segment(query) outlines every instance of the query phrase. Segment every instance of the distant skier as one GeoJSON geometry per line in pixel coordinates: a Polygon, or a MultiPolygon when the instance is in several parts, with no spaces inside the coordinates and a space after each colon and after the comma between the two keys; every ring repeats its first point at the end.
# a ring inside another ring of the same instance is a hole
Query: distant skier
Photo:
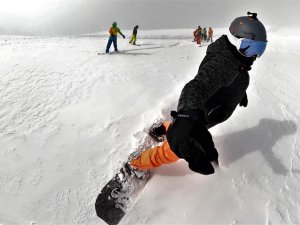
{"type": "Polygon", "coordinates": [[[131,40],[128,42],[131,44],[136,45],[137,35],[137,31],[139,27],[140,26],[136,25],[133,30],[132,37],[131,35],[131,40]]]}
{"type": "Polygon", "coordinates": [[[213,31],[211,27],[209,27],[208,32],[208,37],[207,42],[211,41],[210,42],[212,43],[213,41],[212,36],[213,38],[213,31]]]}
{"type": "Polygon", "coordinates": [[[205,41],[207,40],[207,32],[206,28],[203,28],[202,31],[202,40],[205,41]]]}
{"type": "Polygon", "coordinates": [[[192,41],[196,42],[197,40],[197,32],[199,27],[198,26],[194,32],[193,31],[194,40],[192,41]]]}
{"type": "Polygon", "coordinates": [[[175,162],[181,158],[186,160],[191,170],[201,174],[208,175],[214,173],[214,169],[213,164],[218,167],[218,152],[214,145],[213,139],[208,129],[227,120],[233,113],[237,105],[247,107],[248,101],[246,90],[249,84],[249,76],[248,72],[256,58],[261,57],[265,50],[267,43],[267,34],[264,26],[257,18],[257,14],[248,12],[248,16],[237,17],[231,24],[229,28],[230,34],[222,36],[217,40],[208,46],[206,55],[200,65],[197,76],[184,86],[180,96],[177,111],[172,111],[171,115],[173,119],[172,123],[164,123],[154,127],[150,131],[150,135],[160,142],[166,134],[167,141],[165,141],[159,146],[147,150],[131,161],[131,166],[136,169],[145,170],[154,168],[164,164],[175,162]]]}
{"type": "Polygon", "coordinates": [[[196,31],[196,40],[197,44],[201,45],[201,41],[202,31],[201,25],[200,27],[199,25],[196,31]]]}
{"type": "Polygon", "coordinates": [[[125,35],[122,34],[121,30],[117,27],[117,23],[113,21],[112,26],[109,31],[110,35],[107,45],[106,49],[106,53],[109,53],[109,49],[110,49],[112,43],[113,43],[115,52],[118,52],[117,41],[117,36],[118,32],[125,40],[125,35]]]}

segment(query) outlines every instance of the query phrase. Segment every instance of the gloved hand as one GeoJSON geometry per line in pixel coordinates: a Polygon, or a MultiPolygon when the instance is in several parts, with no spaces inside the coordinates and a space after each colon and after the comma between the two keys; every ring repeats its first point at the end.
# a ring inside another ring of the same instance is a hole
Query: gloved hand
{"type": "Polygon", "coordinates": [[[239,104],[239,106],[247,107],[248,104],[248,100],[246,92],[243,98],[239,104]]]}
{"type": "Polygon", "coordinates": [[[214,146],[214,144],[211,135],[205,126],[205,120],[204,113],[197,110],[191,110],[174,115],[176,113],[171,114],[175,120],[170,126],[167,132],[167,139],[172,151],[180,158],[184,158],[189,164],[189,168],[194,171],[202,174],[206,175],[214,173],[214,168],[211,163],[213,161],[217,163],[218,157],[218,153],[214,146]]]}

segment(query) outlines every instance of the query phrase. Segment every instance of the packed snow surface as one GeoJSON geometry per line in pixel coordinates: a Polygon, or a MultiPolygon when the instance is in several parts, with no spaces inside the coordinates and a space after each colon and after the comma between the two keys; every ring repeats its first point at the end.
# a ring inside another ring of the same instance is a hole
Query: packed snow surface
{"type": "MultiPolygon", "coordinates": [[[[107,35],[89,35],[69,37],[44,37],[0,36],[0,224],[106,224],[95,215],[94,203],[99,191],[137,147],[152,123],[159,119],[169,120],[169,111],[176,108],[178,99],[183,86],[196,75],[200,63],[205,54],[208,43],[199,48],[192,40],[193,30],[157,31],[139,31],[137,43],[142,46],[134,46],[127,44],[131,31],[125,31],[126,39],[118,38],[120,54],[103,54],[107,41],[107,35]]],[[[214,175],[204,176],[190,171],[183,160],[154,170],[151,178],[134,206],[123,219],[122,224],[300,224],[300,154],[299,150],[300,90],[299,64],[300,54],[299,32],[290,32],[288,36],[271,29],[268,34],[269,43],[265,54],[256,61],[250,73],[251,81],[247,92],[249,103],[248,108],[238,107],[230,119],[210,130],[220,155],[220,168],[214,175]]],[[[215,38],[222,34],[220,29],[215,38]]]]}

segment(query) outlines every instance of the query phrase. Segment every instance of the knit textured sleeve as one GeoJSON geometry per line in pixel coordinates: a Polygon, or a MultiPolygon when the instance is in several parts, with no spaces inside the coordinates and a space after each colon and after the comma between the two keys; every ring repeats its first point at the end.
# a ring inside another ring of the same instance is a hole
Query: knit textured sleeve
{"type": "Polygon", "coordinates": [[[199,68],[198,73],[192,80],[185,85],[181,93],[177,109],[180,112],[190,110],[204,110],[204,105],[214,93],[215,93],[221,88],[230,84],[238,74],[238,70],[233,70],[232,67],[224,57],[215,55],[211,56],[207,55],[204,59],[199,68]]]}

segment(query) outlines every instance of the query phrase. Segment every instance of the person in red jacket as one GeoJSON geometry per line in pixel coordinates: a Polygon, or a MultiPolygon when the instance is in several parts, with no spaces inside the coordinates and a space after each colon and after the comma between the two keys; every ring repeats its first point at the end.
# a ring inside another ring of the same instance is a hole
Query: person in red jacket
{"type": "Polygon", "coordinates": [[[201,26],[198,26],[197,30],[196,31],[196,40],[197,44],[201,45],[202,30],[201,26]]]}

